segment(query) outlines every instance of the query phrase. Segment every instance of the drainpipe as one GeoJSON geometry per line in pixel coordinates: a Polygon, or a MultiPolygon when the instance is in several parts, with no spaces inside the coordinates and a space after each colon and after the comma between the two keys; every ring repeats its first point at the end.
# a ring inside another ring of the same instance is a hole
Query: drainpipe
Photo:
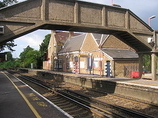
{"type": "Polygon", "coordinates": [[[74,32],[69,31],[69,39],[73,37],[74,33],[74,32]]]}

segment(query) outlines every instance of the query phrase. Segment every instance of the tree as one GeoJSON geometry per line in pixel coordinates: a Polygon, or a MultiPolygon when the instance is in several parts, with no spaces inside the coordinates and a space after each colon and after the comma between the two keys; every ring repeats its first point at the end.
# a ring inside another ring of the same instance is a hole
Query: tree
{"type": "Polygon", "coordinates": [[[23,62],[26,58],[27,54],[29,51],[33,51],[34,49],[29,46],[28,45],[25,49],[24,47],[24,51],[20,54],[20,58],[23,62]]]}
{"type": "Polygon", "coordinates": [[[12,49],[14,48],[13,47],[18,45],[14,44],[14,41],[10,41],[8,42],[7,42],[0,44],[0,52],[4,50],[6,49],[4,48],[7,48],[11,51],[16,51],[12,49]]]}
{"type": "Polygon", "coordinates": [[[30,68],[31,66],[31,64],[33,64],[33,68],[37,68],[38,64],[37,66],[37,62],[39,57],[39,51],[35,50],[32,50],[28,52],[27,51],[26,58],[24,61],[25,67],[30,68]]]}
{"type": "Polygon", "coordinates": [[[40,46],[40,50],[39,50],[41,54],[41,58],[43,62],[44,61],[47,59],[47,52],[50,39],[51,35],[52,34],[47,34],[45,37],[45,38],[41,44],[40,46]]]}
{"type": "Polygon", "coordinates": [[[28,45],[20,55],[21,64],[23,64],[21,66],[26,68],[30,68],[31,66],[31,62],[33,64],[34,68],[37,68],[38,66],[38,61],[40,57],[40,52],[36,50],[35,50],[29,46],[28,45]]]}
{"type": "Polygon", "coordinates": [[[12,55],[11,52],[5,52],[7,56],[7,57],[6,61],[0,63],[0,68],[5,69],[11,68],[15,68],[15,62],[13,58],[12,59],[12,55]]]}
{"type": "Polygon", "coordinates": [[[151,59],[150,55],[144,55],[143,57],[143,61],[144,71],[147,72],[151,72],[151,59]]]}

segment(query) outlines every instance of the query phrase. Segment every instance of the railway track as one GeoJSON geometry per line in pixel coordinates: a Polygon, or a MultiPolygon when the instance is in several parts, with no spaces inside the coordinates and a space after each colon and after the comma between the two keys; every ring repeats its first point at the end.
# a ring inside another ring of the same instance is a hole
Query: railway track
{"type": "Polygon", "coordinates": [[[71,115],[76,118],[78,117],[79,118],[83,117],[86,118],[104,118],[102,117],[111,118],[153,118],[153,117],[136,111],[118,106],[107,103],[90,97],[83,94],[72,91],[65,88],[54,85],[53,88],[47,85],[46,84],[46,83],[37,79],[29,77],[30,76],[22,76],[21,74],[20,78],[30,81],[37,85],[42,87],[50,91],[53,91],[53,96],[49,98],[52,102],[71,115]]]}

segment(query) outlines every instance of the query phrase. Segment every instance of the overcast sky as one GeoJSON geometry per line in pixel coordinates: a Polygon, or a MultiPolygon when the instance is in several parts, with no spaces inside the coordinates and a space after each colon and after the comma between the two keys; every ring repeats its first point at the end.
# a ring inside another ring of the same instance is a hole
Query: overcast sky
{"type": "MultiPolygon", "coordinates": [[[[147,23],[148,23],[148,18],[154,15],[156,15],[157,17],[151,20],[151,27],[156,30],[158,30],[158,4],[158,0],[80,0],[80,1],[84,1],[96,3],[108,5],[111,5],[112,1],[113,1],[113,4],[119,4],[123,8],[129,9],[138,16],[144,21],[147,23]]],[[[23,36],[16,39],[15,38],[15,42],[17,45],[14,49],[17,51],[13,52],[13,57],[18,57],[21,52],[22,52],[24,48],[29,45],[35,49],[38,50],[41,43],[45,36],[46,35],[50,33],[50,31],[48,30],[38,30],[23,36]]],[[[19,2],[21,1],[25,1],[23,0],[19,0],[19,2]]]]}

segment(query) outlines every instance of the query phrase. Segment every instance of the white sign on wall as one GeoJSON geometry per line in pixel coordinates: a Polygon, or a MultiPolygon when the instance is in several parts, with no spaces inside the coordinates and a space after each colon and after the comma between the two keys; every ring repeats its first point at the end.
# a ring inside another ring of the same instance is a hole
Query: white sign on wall
{"type": "Polygon", "coordinates": [[[72,68],[73,68],[73,62],[69,62],[69,67],[72,68]]]}
{"type": "Polygon", "coordinates": [[[103,60],[103,58],[94,58],[94,61],[99,61],[103,60]]]}
{"type": "Polygon", "coordinates": [[[98,68],[99,66],[99,61],[98,60],[94,60],[93,64],[93,68],[98,68]]]}
{"type": "Polygon", "coordinates": [[[84,63],[85,64],[82,60],[80,63],[80,68],[84,68],[85,67],[84,63]]]}

